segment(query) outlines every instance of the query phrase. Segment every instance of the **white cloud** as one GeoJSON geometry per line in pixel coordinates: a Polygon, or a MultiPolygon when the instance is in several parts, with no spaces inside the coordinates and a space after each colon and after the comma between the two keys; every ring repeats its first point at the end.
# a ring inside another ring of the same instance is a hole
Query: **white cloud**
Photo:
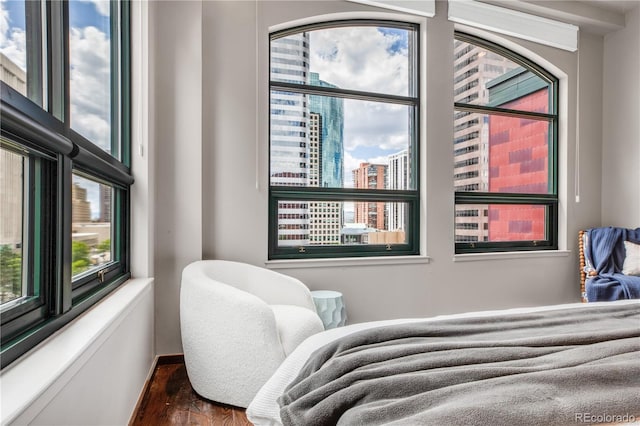
{"type": "Polygon", "coordinates": [[[83,28],[72,28],[70,34],[71,90],[71,122],[72,128],[105,150],[110,150],[110,42],[106,34],[94,27],[90,26],[83,28]]]}
{"type": "Polygon", "coordinates": [[[408,135],[409,109],[405,106],[393,104],[345,100],[344,115],[345,120],[344,137],[345,150],[353,150],[359,147],[376,147],[382,150],[400,150],[408,147],[408,135]]]}
{"type": "Polygon", "coordinates": [[[400,38],[397,34],[385,34],[374,27],[349,27],[315,31],[310,32],[310,71],[319,73],[321,79],[342,88],[391,94],[407,96],[408,92],[408,69],[407,50],[393,49],[400,38]]]}
{"type": "Polygon", "coordinates": [[[103,16],[109,16],[110,14],[110,5],[109,1],[105,0],[88,0],[89,3],[94,3],[95,7],[99,14],[103,16]]]}
{"type": "Polygon", "coordinates": [[[0,0],[0,45],[3,45],[6,41],[6,33],[10,30],[9,16],[9,12],[5,8],[5,0],[0,0]]]}
{"type": "Polygon", "coordinates": [[[11,26],[11,17],[9,16],[9,12],[5,7],[5,0],[0,0],[0,51],[10,59],[14,63],[24,70],[26,70],[26,39],[24,30],[11,26]]]}
{"type": "MultiPolygon", "coordinates": [[[[381,32],[375,27],[345,27],[310,32],[310,70],[319,74],[320,79],[341,88],[363,91],[408,96],[408,50],[397,47],[401,44],[401,36],[396,32],[381,32]]],[[[396,152],[407,148],[409,133],[409,107],[401,105],[345,99],[344,104],[344,155],[345,185],[352,185],[352,172],[362,162],[387,164],[387,159],[385,153],[391,151],[396,152]],[[360,158],[364,152],[370,154],[369,158],[360,158]]]]}

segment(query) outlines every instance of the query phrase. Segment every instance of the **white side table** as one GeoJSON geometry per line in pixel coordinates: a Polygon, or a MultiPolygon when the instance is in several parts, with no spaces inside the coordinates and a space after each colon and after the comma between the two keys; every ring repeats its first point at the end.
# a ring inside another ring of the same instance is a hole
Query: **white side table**
{"type": "Polygon", "coordinates": [[[324,290],[320,290],[316,291],[311,291],[311,292],[316,308],[318,314],[324,324],[325,330],[342,326],[344,326],[346,321],[346,310],[342,293],[336,291],[324,290]]]}

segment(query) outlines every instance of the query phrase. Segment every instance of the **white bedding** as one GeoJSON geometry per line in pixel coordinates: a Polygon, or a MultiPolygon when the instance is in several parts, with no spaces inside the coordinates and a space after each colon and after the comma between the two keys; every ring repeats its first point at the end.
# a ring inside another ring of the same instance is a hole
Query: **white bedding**
{"type": "Polygon", "coordinates": [[[256,426],[273,426],[282,424],[279,413],[280,409],[277,400],[287,386],[296,376],[311,354],[320,347],[331,341],[358,331],[375,327],[420,321],[436,321],[459,318],[495,316],[518,313],[537,312],[547,310],[570,308],[577,309],[600,304],[627,304],[640,303],[640,300],[626,300],[622,301],[593,303],[588,304],[580,303],[546,306],[530,308],[520,308],[504,310],[475,312],[451,315],[445,315],[428,318],[419,318],[366,322],[329,330],[309,337],[289,355],[274,374],[260,390],[247,409],[246,413],[249,420],[256,426]]]}

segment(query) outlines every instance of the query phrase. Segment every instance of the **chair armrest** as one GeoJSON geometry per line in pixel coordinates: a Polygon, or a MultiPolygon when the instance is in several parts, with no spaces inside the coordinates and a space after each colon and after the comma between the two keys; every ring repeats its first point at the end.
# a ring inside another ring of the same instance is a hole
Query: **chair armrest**
{"type": "Polygon", "coordinates": [[[293,305],[306,308],[316,312],[316,309],[309,289],[306,285],[296,278],[266,269],[256,271],[258,276],[249,284],[249,291],[259,297],[270,305],[293,305]]]}

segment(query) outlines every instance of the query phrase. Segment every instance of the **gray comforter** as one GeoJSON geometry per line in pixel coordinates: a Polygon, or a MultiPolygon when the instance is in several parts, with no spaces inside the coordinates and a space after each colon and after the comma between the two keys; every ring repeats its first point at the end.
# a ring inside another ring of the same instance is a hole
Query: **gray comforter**
{"type": "Polygon", "coordinates": [[[370,329],[337,340],[316,351],[279,400],[284,425],[364,425],[387,424],[418,425],[558,425],[584,423],[622,422],[640,418],[640,304],[550,311],[497,317],[414,323],[370,329]]]}

